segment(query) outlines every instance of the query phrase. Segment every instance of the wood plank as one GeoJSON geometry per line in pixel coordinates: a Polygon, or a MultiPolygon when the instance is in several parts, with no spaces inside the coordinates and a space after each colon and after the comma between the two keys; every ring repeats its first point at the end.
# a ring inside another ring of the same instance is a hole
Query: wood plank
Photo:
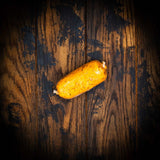
{"type": "Polygon", "coordinates": [[[108,68],[108,77],[106,81],[95,88],[88,92],[87,96],[88,114],[88,148],[89,159],[134,159],[135,153],[134,155],[136,144],[136,118],[135,95],[135,21],[132,1],[127,0],[115,1],[92,1],[88,1],[87,14],[87,48],[88,61],[95,59],[105,60],[108,68]]]}
{"type": "Polygon", "coordinates": [[[30,6],[28,2],[25,6],[21,4],[17,7],[16,3],[12,4],[8,4],[3,6],[3,9],[1,10],[2,22],[3,22],[0,29],[2,33],[0,39],[1,52],[0,65],[0,86],[1,116],[1,132],[2,136],[0,137],[1,145],[2,156],[6,159],[10,157],[17,159],[29,159],[33,158],[33,154],[35,150],[37,137],[36,139],[36,113],[35,90],[35,83],[36,85],[35,76],[35,36],[34,13],[34,9],[30,6]]]}
{"type": "Polygon", "coordinates": [[[63,159],[84,159],[86,147],[85,146],[85,94],[71,100],[65,100],[54,94],[52,92],[57,82],[64,76],[68,73],[85,63],[84,48],[84,1],[47,1],[42,9],[38,11],[37,24],[38,29],[37,46],[37,54],[38,76],[38,131],[39,147],[40,157],[50,158],[63,159]]]}
{"type": "Polygon", "coordinates": [[[159,62],[160,64],[159,48],[160,50],[159,35],[160,35],[159,28],[160,26],[158,21],[157,21],[159,13],[158,12],[159,8],[158,6],[158,2],[151,4],[146,2],[145,7],[137,2],[135,5],[136,13],[136,18],[137,48],[138,68],[137,72],[138,80],[138,89],[137,87],[138,95],[138,134],[138,151],[139,159],[143,157],[149,159],[158,159],[159,155],[159,151],[160,139],[159,137],[160,133],[160,97],[160,67],[159,62]]]}

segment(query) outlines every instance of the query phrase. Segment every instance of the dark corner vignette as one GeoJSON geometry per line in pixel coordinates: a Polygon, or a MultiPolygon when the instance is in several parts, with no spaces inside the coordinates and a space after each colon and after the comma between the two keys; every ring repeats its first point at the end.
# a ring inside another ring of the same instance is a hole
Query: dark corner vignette
{"type": "MultiPolygon", "coordinates": [[[[156,147],[160,145],[160,140],[159,136],[160,130],[158,122],[160,115],[160,107],[158,98],[154,103],[153,109],[155,108],[157,112],[150,110],[145,112],[145,110],[141,110],[144,122],[147,122],[144,127],[144,133],[140,133],[138,128],[138,133],[137,157],[143,158],[145,157],[146,159],[156,157],[158,156],[158,147],[156,147]],[[148,119],[144,118],[148,114],[153,118],[150,120],[156,122],[153,124],[148,122],[148,119]],[[154,125],[158,128],[156,128],[152,125],[154,125]],[[149,135],[151,137],[146,137],[149,135]]],[[[14,19],[14,17],[18,17],[18,24],[22,22],[31,20],[34,25],[35,21],[34,19],[36,15],[35,12],[39,12],[43,6],[44,8],[44,0],[37,1],[35,0],[25,0],[21,1],[15,0],[6,0],[1,2],[0,9],[0,34],[5,40],[8,36],[7,27],[8,27],[9,19],[14,19]]],[[[153,45],[159,52],[160,48],[160,42],[159,38],[160,34],[159,13],[159,1],[154,0],[150,1],[145,1],[133,0],[134,4],[134,11],[135,15],[136,27],[143,29],[145,33],[150,39],[148,42],[149,45],[153,45]]],[[[1,153],[1,157],[6,157],[6,159],[13,157],[17,158],[19,156],[18,150],[21,151],[22,157],[23,155],[25,160],[27,158],[23,152],[24,150],[22,146],[26,144],[21,144],[16,140],[20,137],[17,137],[16,132],[17,128],[8,126],[3,118],[2,112],[2,108],[0,108],[0,147],[2,148],[1,153]]],[[[86,43],[85,50],[86,62],[88,55],[92,59],[96,58],[102,60],[102,56],[100,51],[96,51],[91,53],[87,53],[87,43],[91,45],[93,42],[95,46],[96,44],[100,47],[103,47],[101,43],[85,37],[86,43]]],[[[10,120],[17,124],[21,123],[18,117],[14,116],[10,114],[13,106],[21,110],[21,105],[17,103],[10,103],[7,107],[9,119],[10,120]]],[[[149,77],[146,66],[147,66],[145,60],[140,67],[144,69],[143,75],[147,78],[149,77]]],[[[0,89],[0,107],[4,105],[5,99],[3,95],[4,91],[0,89]]],[[[51,110],[54,114],[58,109],[62,110],[63,115],[64,113],[64,108],[59,104],[55,104],[55,110],[51,110]]],[[[42,75],[42,79],[51,87],[53,83],[46,79],[45,75],[42,75]]],[[[146,97],[141,98],[151,97],[154,99],[155,95],[151,94],[146,94],[150,92],[145,88],[146,97]]],[[[1,39],[0,44],[0,53],[2,53],[5,44],[1,39]]],[[[142,79],[140,77],[138,83],[142,85],[146,85],[149,83],[142,83],[145,81],[142,79]]],[[[42,97],[49,99],[49,97],[44,97],[46,96],[45,92],[48,88],[45,86],[43,86],[44,94],[42,97]]],[[[56,59],[49,59],[49,63],[55,65],[56,63],[56,59]]],[[[35,64],[30,64],[26,62],[25,65],[32,69],[35,64]]],[[[4,55],[0,54],[0,63],[3,62],[4,55]]],[[[145,54],[144,50],[141,50],[141,56],[144,58],[145,54]]],[[[157,57],[160,61],[160,54],[157,53],[157,57]]],[[[30,29],[24,28],[28,33],[30,32],[30,29]]],[[[141,127],[139,124],[141,116],[138,120],[138,127],[141,127]]],[[[1,74],[6,71],[0,71],[0,77],[1,79],[1,74]]],[[[58,121],[57,117],[54,115],[55,121],[58,121]]],[[[57,10],[62,12],[60,6],[57,10]]],[[[37,45],[43,47],[38,41],[37,45]]],[[[107,17],[109,21],[113,17],[107,17]]],[[[37,61],[40,65],[41,68],[41,61],[37,61]]],[[[77,21],[81,24],[79,19],[77,17],[77,21]]],[[[116,26],[110,28],[115,28],[119,26],[117,24],[116,26]]],[[[129,23],[124,22],[124,26],[129,23]]],[[[50,53],[48,51],[48,57],[50,57],[50,53]]],[[[86,124],[86,130],[88,130],[88,126],[86,124]]],[[[12,21],[13,25],[17,23],[12,21]]],[[[109,29],[111,26],[105,26],[109,29]]],[[[87,118],[87,109],[86,111],[86,120],[87,118]]],[[[88,138],[85,143],[88,144],[88,138]]],[[[87,16],[85,18],[86,22],[87,22],[87,16]]],[[[81,35],[81,31],[77,33],[81,35]]],[[[31,50],[28,54],[32,54],[31,50]]],[[[141,88],[137,90],[141,92],[141,88]]],[[[37,79],[37,81],[40,86],[40,83],[37,79]]],[[[101,156],[102,159],[106,157],[101,156]]],[[[47,112],[47,114],[52,114],[50,113],[47,112]]],[[[59,39],[62,41],[63,41],[63,39],[59,39]]],[[[24,52],[24,57],[26,54],[24,52]]],[[[142,102],[141,106],[144,104],[142,102]]],[[[160,73],[160,71],[156,72],[160,73]]],[[[39,157],[40,159],[43,157],[39,157]]],[[[84,29],[87,30],[87,28],[84,29]]]]}
{"type": "MultiPolygon", "coordinates": [[[[147,56],[155,56],[157,60],[160,64],[160,56],[159,52],[160,48],[160,43],[159,39],[160,35],[159,8],[159,3],[155,0],[151,1],[147,1],[141,0],[143,1],[134,0],[134,7],[135,17],[136,29],[137,41],[141,41],[143,44],[138,45],[145,45],[145,48],[140,49],[138,53],[141,58],[142,63],[137,65],[138,87],[138,100],[137,102],[138,106],[137,110],[138,114],[137,143],[137,159],[154,159],[160,157],[158,147],[160,144],[160,127],[159,123],[160,119],[160,102],[157,94],[159,93],[160,84],[154,81],[155,85],[157,86],[155,90],[152,88],[150,79],[154,79],[154,74],[148,72],[150,66],[152,68],[154,61],[150,65],[147,61],[147,56]],[[141,34],[145,35],[145,38],[140,36],[141,34]]],[[[157,63],[156,66],[155,73],[160,79],[160,71],[157,63]]]]}

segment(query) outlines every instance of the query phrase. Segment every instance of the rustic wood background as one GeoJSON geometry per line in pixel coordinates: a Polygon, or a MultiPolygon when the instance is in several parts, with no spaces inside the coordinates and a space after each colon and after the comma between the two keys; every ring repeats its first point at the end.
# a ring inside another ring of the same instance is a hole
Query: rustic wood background
{"type": "Polygon", "coordinates": [[[84,159],[88,160],[107,159],[107,160],[114,159],[132,159],[153,158],[159,156],[159,149],[160,141],[159,137],[160,133],[160,58],[158,54],[160,47],[159,37],[158,10],[158,2],[146,2],[141,4],[137,1],[129,0],[110,0],[106,1],[86,0],[46,0],[38,2],[32,1],[25,1],[21,2],[13,1],[2,2],[0,14],[0,33],[1,31],[0,41],[0,125],[1,156],[7,158],[11,157],[17,159],[84,159]],[[108,76],[106,81],[84,94],[71,100],[65,100],[51,93],[58,81],[68,73],[85,63],[94,59],[102,60],[106,61],[108,68],[108,76]]]}

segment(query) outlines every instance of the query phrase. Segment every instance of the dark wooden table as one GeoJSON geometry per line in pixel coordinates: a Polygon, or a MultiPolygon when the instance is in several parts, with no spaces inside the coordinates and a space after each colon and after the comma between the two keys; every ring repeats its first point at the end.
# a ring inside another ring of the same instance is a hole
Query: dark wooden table
{"type": "Polygon", "coordinates": [[[148,157],[153,159],[159,155],[159,148],[155,145],[160,145],[159,137],[160,133],[160,67],[159,63],[160,58],[158,54],[160,47],[159,38],[159,29],[157,21],[158,8],[155,3],[147,2],[140,4],[131,0],[93,1],[95,0],[66,0],[50,0],[37,2],[31,1],[18,2],[12,1],[1,6],[1,20],[0,53],[1,57],[0,62],[0,113],[1,137],[0,135],[2,157],[20,159],[87,159],[118,159],[125,160],[148,158],[148,157]],[[63,99],[53,94],[52,91],[58,81],[68,73],[85,63],[94,59],[105,60],[108,68],[108,76],[106,81],[84,94],[76,98],[69,100],[63,99]]]}

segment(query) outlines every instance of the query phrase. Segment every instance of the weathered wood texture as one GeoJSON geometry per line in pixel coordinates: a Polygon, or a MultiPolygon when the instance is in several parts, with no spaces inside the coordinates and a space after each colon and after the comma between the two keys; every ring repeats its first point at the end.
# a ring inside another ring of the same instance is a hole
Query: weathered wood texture
{"type": "Polygon", "coordinates": [[[68,2],[54,1],[52,2],[48,1],[44,8],[40,12],[38,9],[37,18],[37,55],[38,77],[38,140],[39,140],[38,144],[42,153],[47,152],[48,156],[54,156],[58,159],[76,159],[79,157],[83,158],[86,149],[85,146],[85,95],[80,96],[71,100],[65,100],[57,96],[53,95],[52,91],[59,80],[68,73],[85,63],[84,48],[84,2],[78,3],[76,4],[74,1],[69,3],[68,2]]]}
{"type": "Polygon", "coordinates": [[[36,122],[37,122],[36,99],[35,90],[36,86],[35,73],[35,20],[34,9],[30,6],[17,6],[12,4],[8,4],[5,8],[6,14],[3,15],[3,20],[1,26],[1,35],[0,40],[1,48],[0,71],[0,78],[1,114],[1,123],[3,126],[1,132],[1,144],[5,144],[1,148],[3,154],[8,152],[8,154],[5,154],[5,158],[11,155],[17,159],[23,157],[27,159],[27,154],[30,157],[34,156],[32,154],[35,150],[37,142],[37,127],[36,122]],[[31,7],[29,12],[28,7],[31,7]]]}
{"type": "Polygon", "coordinates": [[[159,99],[160,93],[160,68],[159,63],[160,59],[158,52],[160,48],[158,36],[159,35],[158,24],[156,20],[157,11],[149,12],[150,4],[148,3],[146,9],[141,10],[144,6],[129,0],[111,0],[107,1],[85,0],[59,0],[48,0],[39,2],[25,1],[21,3],[12,2],[4,4],[0,12],[1,23],[0,28],[1,33],[0,40],[0,120],[1,134],[0,138],[2,149],[2,153],[8,152],[8,155],[3,154],[6,160],[10,155],[16,159],[108,159],[137,159],[158,157],[158,148],[155,146],[160,144],[159,138],[160,130],[160,103],[159,99]],[[85,63],[94,59],[102,60],[106,61],[108,76],[106,81],[94,88],[88,92],[70,100],[65,100],[54,94],[52,92],[59,80],[68,73],[85,63]]]}
{"type": "Polygon", "coordinates": [[[87,96],[88,114],[88,146],[89,148],[88,153],[90,158],[93,159],[101,158],[104,159],[134,159],[133,154],[135,150],[136,132],[136,117],[135,94],[135,27],[133,5],[130,1],[124,1],[88,1],[87,16],[87,31],[88,41],[87,46],[88,48],[87,53],[88,57],[88,61],[92,59],[97,59],[106,61],[108,69],[108,77],[106,81],[88,92],[87,96]]]}
{"type": "Polygon", "coordinates": [[[137,87],[137,91],[138,119],[138,123],[137,127],[138,131],[137,138],[138,139],[137,144],[138,155],[139,159],[145,158],[146,159],[160,159],[159,153],[160,137],[159,138],[160,132],[160,123],[159,125],[160,119],[160,56],[159,52],[160,48],[160,43],[159,39],[160,33],[159,29],[160,25],[157,18],[159,14],[159,7],[158,2],[153,1],[152,3],[147,2],[144,7],[144,4],[135,3],[136,17],[136,31],[137,61],[137,80],[138,84],[137,87]]]}

